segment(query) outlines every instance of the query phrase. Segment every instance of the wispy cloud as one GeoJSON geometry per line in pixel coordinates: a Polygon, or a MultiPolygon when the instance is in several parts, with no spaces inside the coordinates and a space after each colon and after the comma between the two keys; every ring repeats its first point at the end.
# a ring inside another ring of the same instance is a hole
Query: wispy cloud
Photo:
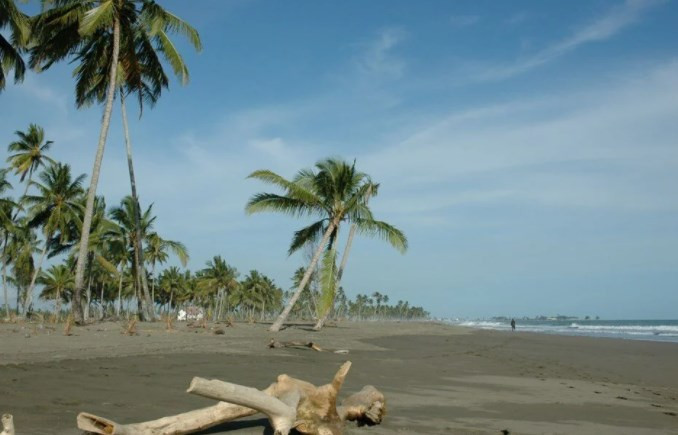
{"type": "Polygon", "coordinates": [[[611,9],[608,13],[589,24],[580,28],[568,37],[557,42],[527,57],[510,64],[495,66],[488,69],[475,77],[476,80],[485,81],[503,80],[527,72],[550,62],[574,50],[583,45],[608,39],[614,36],[636,22],[645,10],[659,3],[659,0],[626,0],[624,3],[611,9]]]}
{"type": "Polygon", "coordinates": [[[406,35],[405,31],[399,28],[389,28],[381,30],[375,38],[367,44],[364,51],[357,60],[360,70],[367,74],[384,77],[398,78],[402,76],[406,66],[405,61],[399,57],[393,54],[393,50],[405,39],[406,35]]]}
{"type": "Polygon", "coordinates": [[[678,181],[673,174],[678,157],[675,142],[678,128],[667,128],[670,119],[678,117],[678,101],[673,97],[678,91],[678,60],[629,76],[622,76],[604,87],[580,89],[575,92],[532,99],[518,99],[510,102],[460,110],[434,121],[428,121],[415,128],[397,144],[359,157],[360,164],[378,180],[393,190],[384,190],[377,207],[382,211],[411,218],[418,216],[428,221],[432,215],[444,216],[452,206],[479,204],[521,204],[539,207],[588,208],[623,211],[677,210],[678,202],[666,200],[671,184],[678,181]]]}
{"type": "Polygon", "coordinates": [[[472,26],[476,24],[480,21],[480,16],[476,15],[455,15],[450,18],[450,24],[455,28],[463,28],[472,26]]]}

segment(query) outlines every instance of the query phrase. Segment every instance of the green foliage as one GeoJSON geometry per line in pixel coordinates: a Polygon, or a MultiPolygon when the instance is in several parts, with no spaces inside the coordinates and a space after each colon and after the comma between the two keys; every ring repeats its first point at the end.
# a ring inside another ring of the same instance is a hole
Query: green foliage
{"type": "Polygon", "coordinates": [[[331,249],[326,251],[322,260],[320,275],[320,296],[318,310],[318,315],[323,316],[331,310],[333,306],[335,298],[337,281],[336,280],[337,271],[336,258],[336,249],[331,249]]]}

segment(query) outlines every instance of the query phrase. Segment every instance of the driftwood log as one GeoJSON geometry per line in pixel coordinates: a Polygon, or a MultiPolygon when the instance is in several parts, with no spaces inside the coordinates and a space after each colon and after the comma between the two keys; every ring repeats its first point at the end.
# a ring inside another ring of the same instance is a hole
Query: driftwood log
{"type": "Polygon", "coordinates": [[[261,412],[267,416],[276,435],[286,435],[293,429],[304,434],[333,435],[342,434],[345,421],[355,421],[359,424],[379,424],[387,411],[384,396],[374,387],[366,386],[359,392],[350,396],[337,407],[337,396],[352,363],[345,362],[329,384],[317,387],[307,382],[284,375],[279,375],[276,382],[262,390],[216,380],[211,380],[195,377],[186,392],[221,401],[217,405],[155,420],[141,423],[122,425],[101,417],[86,413],[79,414],[77,418],[78,427],[87,432],[97,434],[136,435],[174,435],[189,434],[261,412]]]}
{"type": "Polygon", "coordinates": [[[3,414],[0,421],[1,421],[2,427],[2,432],[0,432],[0,435],[15,435],[15,431],[13,421],[13,416],[10,414],[3,414]]]}
{"type": "Polygon", "coordinates": [[[268,345],[268,348],[276,349],[279,348],[296,348],[305,349],[307,348],[319,352],[327,351],[339,354],[348,354],[350,351],[343,349],[334,349],[336,350],[321,348],[317,343],[311,342],[304,342],[294,341],[280,342],[272,338],[271,338],[268,345]]]}

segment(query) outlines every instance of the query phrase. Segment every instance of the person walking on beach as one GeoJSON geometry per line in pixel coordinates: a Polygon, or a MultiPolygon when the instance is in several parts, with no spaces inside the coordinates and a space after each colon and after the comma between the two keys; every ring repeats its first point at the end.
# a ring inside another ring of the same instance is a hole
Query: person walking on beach
{"type": "Polygon", "coordinates": [[[516,324],[515,319],[512,319],[511,322],[512,331],[515,331],[516,327],[516,324]]]}

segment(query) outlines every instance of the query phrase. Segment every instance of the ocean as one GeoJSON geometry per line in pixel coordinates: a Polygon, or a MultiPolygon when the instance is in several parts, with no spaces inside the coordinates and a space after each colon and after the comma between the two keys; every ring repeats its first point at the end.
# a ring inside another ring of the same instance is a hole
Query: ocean
{"type": "MultiPolygon", "coordinates": [[[[678,343],[678,320],[526,320],[516,319],[516,331],[526,331],[540,333],[563,335],[600,337],[669,342],[678,343]]],[[[510,321],[478,320],[462,320],[442,319],[447,323],[479,329],[507,331],[511,329],[510,321]]]]}

